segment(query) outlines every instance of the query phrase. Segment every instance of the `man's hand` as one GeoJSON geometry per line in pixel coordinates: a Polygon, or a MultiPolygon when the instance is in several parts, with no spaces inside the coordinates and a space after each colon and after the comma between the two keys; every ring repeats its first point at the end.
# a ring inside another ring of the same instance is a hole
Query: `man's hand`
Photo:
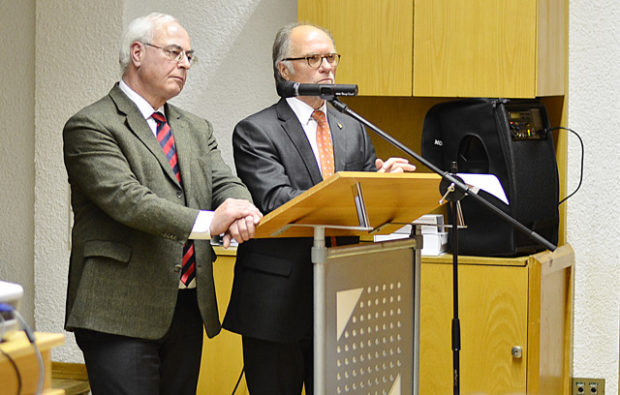
{"type": "Polygon", "coordinates": [[[260,221],[263,215],[253,204],[245,200],[228,198],[214,212],[213,221],[212,219],[210,230],[211,235],[215,235],[224,233],[223,244],[225,248],[229,247],[230,243],[233,238],[239,243],[246,241],[253,237],[255,232],[256,226],[260,221]]]}
{"type": "Polygon", "coordinates": [[[385,161],[378,159],[376,161],[377,172],[382,173],[395,173],[412,172],[416,170],[416,167],[412,164],[409,163],[407,159],[395,157],[391,157],[385,161]]]}

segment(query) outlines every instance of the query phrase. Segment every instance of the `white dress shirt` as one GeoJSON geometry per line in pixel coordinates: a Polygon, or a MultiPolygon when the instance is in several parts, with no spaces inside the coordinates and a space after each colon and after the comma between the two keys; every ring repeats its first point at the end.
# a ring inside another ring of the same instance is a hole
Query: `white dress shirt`
{"type": "MultiPolygon", "coordinates": [[[[289,105],[297,117],[301,125],[312,148],[319,170],[321,172],[321,166],[316,137],[318,122],[311,116],[314,111],[312,107],[295,97],[291,97],[286,99],[289,105]]],[[[317,110],[324,112],[327,120],[327,105],[324,100],[322,107],[317,110]]]]}

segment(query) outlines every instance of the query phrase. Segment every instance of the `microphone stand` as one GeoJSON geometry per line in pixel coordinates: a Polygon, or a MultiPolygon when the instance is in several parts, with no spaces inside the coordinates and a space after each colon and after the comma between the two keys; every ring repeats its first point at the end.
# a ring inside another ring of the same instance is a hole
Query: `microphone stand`
{"type": "Polygon", "coordinates": [[[458,217],[460,217],[460,200],[466,196],[469,196],[481,204],[487,209],[513,226],[550,251],[554,251],[557,247],[541,236],[498,208],[476,193],[455,174],[440,169],[432,163],[350,109],[333,94],[322,94],[321,98],[330,102],[337,110],[354,118],[373,131],[382,138],[434,172],[442,177],[440,185],[440,191],[444,199],[450,201],[453,218],[452,223],[453,231],[452,235],[453,255],[453,305],[454,315],[452,321],[453,380],[453,394],[458,395],[460,392],[460,361],[459,357],[460,347],[460,325],[458,315],[458,217]]]}

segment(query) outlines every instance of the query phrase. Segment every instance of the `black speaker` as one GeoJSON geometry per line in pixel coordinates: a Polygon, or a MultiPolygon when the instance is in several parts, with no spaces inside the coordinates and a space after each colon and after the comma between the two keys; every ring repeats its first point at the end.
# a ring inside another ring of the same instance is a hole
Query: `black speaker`
{"type": "MultiPolygon", "coordinates": [[[[543,105],[537,100],[466,99],[437,104],[428,111],[424,120],[421,149],[422,156],[446,172],[455,161],[460,173],[489,173],[497,176],[506,194],[509,204],[481,190],[480,195],[508,214],[552,243],[557,245],[559,220],[558,204],[559,198],[559,180],[553,140],[546,111],[543,105]]],[[[471,198],[465,197],[461,202],[466,229],[459,230],[459,254],[491,256],[514,256],[532,253],[545,249],[471,198]]]]}

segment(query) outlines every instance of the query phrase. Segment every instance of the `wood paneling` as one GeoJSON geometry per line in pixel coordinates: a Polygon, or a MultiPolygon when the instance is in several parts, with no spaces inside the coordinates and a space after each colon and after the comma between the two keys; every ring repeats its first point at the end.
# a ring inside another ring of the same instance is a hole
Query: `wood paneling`
{"type": "Polygon", "coordinates": [[[387,1],[365,0],[298,0],[298,21],[309,22],[328,28],[334,37],[337,49],[342,55],[336,78],[338,83],[358,84],[361,95],[412,96],[413,18],[413,2],[409,0],[393,0],[387,1]]]}
{"type": "MultiPolygon", "coordinates": [[[[208,339],[205,333],[205,339],[203,344],[201,368],[196,394],[231,394],[240,375],[243,365],[241,336],[223,329],[221,333],[212,339],[208,339]]],[[[225,249],[221,247],[216,247],[217,260],[213,263],[213,267],[220,320],[223,320],[229,302],[233,279],[234,267],[236,256],[236,248],[225,249]]],[[[249,395],[244,376],[234,395],[249,395]]]]}
{"type": "Polygon", "coordinates": [[[519,98],[560,95],[565,93],[566,16],[566,0],[471,0],[458,2],[451,0],[393,0],[384,2],[368,0],[298,0],[298,19],[324,26],[332,32],[343,59],[338,72],[338,82],[359,84],[360,95],[369,96],[496,97],[519,98]]]}
{"type": "MultiPolygon", "coordinates": [[[[528,300],[527,295],[528,275],[525,266],[515,266],[466,264],[459,267],[460,298],[459,302],[462,349],[460,353],[461,393],[466,394],[482,393],[489,394],[526,393],[528,300]],[[523,350],[523,358],[513,358],[511,351],[513,346],[520,346],[523,350]]],[[[422,268],[420,358],[420,394],[449,394],[452,390],[451,320],[453,316],[452,301],[452,265],[426,263],[423,258],[422,268]]],[[[524,265],[524,260],[516,264],[524,265]]]]}
{"type": "Polygon", "coordinates": [[[536,0],[473,0],[463,1],[441,0],[415,0],[414,39],[414,96],[498,97],[518,98],[535,96],[536,88],[536,0]]]}
{"type": "Polygon", "coordinates": [[[537,83],[536,96],[546,96],[561,95],[567,93],[565,89],[566,84],[567,66],[567,48],[567,4],[566,0],[538,0],[538,34],[537,59],[538,63],[536,68],[537,72],[537,83]]]}

